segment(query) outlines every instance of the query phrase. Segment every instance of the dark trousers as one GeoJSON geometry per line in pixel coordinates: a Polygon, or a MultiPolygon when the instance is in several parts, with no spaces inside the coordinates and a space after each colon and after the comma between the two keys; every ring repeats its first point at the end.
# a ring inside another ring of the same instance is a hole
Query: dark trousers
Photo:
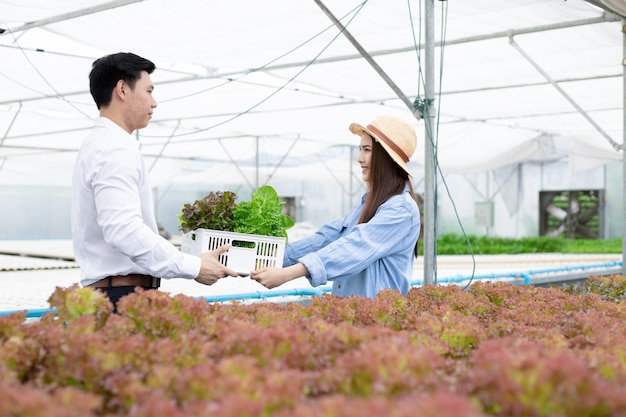
{"type": "MultiPolygon", "coordinates": [[[[132,286],[121,286],[119,287],[114,287],[108,288],[106,287],[102,288],[98,288],[99,291],[105,293],[114,306],[114,313],[117,313],[117,304],[120,299],[125,296],[134,292],[136,287],[132,286]]],[[[140,287],[145,290],[149,290],[153,288],[150,287],[140,287]]]]}

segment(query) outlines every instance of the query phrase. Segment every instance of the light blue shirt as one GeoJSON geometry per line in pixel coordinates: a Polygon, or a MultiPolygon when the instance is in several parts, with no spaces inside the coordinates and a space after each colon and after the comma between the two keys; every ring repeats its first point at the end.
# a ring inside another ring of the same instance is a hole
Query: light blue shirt
{"type": "Polygon", "coordinates": [[[314,287],[333,281],[332,294],[340,296],[357,295],[372,298],[381,290],[387,288],[399,290],[402,294],[406,294],[410,288],[414,261],[414,250],[420,231],[420,214],[416,202],[411,196],[407,185],[402,194],[393,196],[380,206],[373,217],[366,223],[356,224],[364,207],[365,197],[342,219],[338,219],[323,226],[312,236],[288,244],[285,250],[284,267],[300,262],[305,265],[309,273],[308,279],[314,287]]]}

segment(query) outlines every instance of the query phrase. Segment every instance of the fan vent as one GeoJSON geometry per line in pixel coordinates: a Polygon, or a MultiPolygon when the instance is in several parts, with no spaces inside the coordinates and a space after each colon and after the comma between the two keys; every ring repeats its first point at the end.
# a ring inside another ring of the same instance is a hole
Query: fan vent
{"type": "Polygon", "coordinates": [[[539,235],[546,236],[564,237],[570,239],[596,239],[604,237],[604,190],[594,189],[591,190],[540,191],[539,226],[539,235]]]}

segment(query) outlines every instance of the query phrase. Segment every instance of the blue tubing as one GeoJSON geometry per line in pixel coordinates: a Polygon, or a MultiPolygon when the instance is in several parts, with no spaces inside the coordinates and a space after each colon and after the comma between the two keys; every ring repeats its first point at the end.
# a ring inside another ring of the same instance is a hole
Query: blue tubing
{"type": "Polygon", "coordinates": [[[326,286],[322,287],[316,288],[298,288],[282,290],[252,291],[254,292],[215,295],[196,297],[196,298],[205,300],[209,302],[213,302],[215,301],[220,302],[236,300],[263,299],[275,297],[294,296],[320,296],[325,292],[330,292],[331,288],[326,286]]]}
{"type": "MultiPolygon", "coordinates": [[[[473,280],[487,280],[513,278],[513,279],[522,277],[524,286],[532,284],[532,277],[538,275],[577,270],[583,270],[621,266],[623,261],[610,261],[605,263],[537,269],[519,272],[497,273],[479,275],[457,276],[444,278],[437,280],[437,284],[448,283],[458,283],[473,280]]],[[[194,297],[197,299],[203,299],[209,302],[221,302],[237,300],[260,300],[269,298],[291,296],[314,297],[319,297],[324,293],[331,292],[331,286],[327,285],[315,288],[297,288],[281,290],[272,290],[256,291],[245,293],[239,293],[194,297]]],[[[56,308],[39,308],[39,309],[0,311],[0,317],[22,312],[26,311],[26,318],[38,318],[48,313],[56,314],[56,308]]],[[[424,286],[423,280],[412,280],[411,286],[415,287],[424,286]]]]}
{"type": "Polygon", "coordinates": [[[43,316],[47,313],[51,313],[56,315],[56,308],[40,308],[38,309],[32,309],[24,310],[26,309],[18,310],[0,311],[0,317],[23,312],[26,311],[26,318],[39,318],[43,316]]]}

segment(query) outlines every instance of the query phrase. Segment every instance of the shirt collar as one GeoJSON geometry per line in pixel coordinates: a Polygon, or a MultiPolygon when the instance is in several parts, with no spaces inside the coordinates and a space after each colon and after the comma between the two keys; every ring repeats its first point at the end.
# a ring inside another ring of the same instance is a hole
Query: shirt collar
{"type": "Polygon", "coordinates": [[[133,140],[139,150],[143,149],[142,148],[142,144],[137,137],[135,137],[131,134],[130,134],[117,124],[110,119],[106,117],[99,116],[94,119],[94,126],[98,127],[102,127],[111,130],[115,132],[121,136],[122,135],[129,138],[133,140]]]}

